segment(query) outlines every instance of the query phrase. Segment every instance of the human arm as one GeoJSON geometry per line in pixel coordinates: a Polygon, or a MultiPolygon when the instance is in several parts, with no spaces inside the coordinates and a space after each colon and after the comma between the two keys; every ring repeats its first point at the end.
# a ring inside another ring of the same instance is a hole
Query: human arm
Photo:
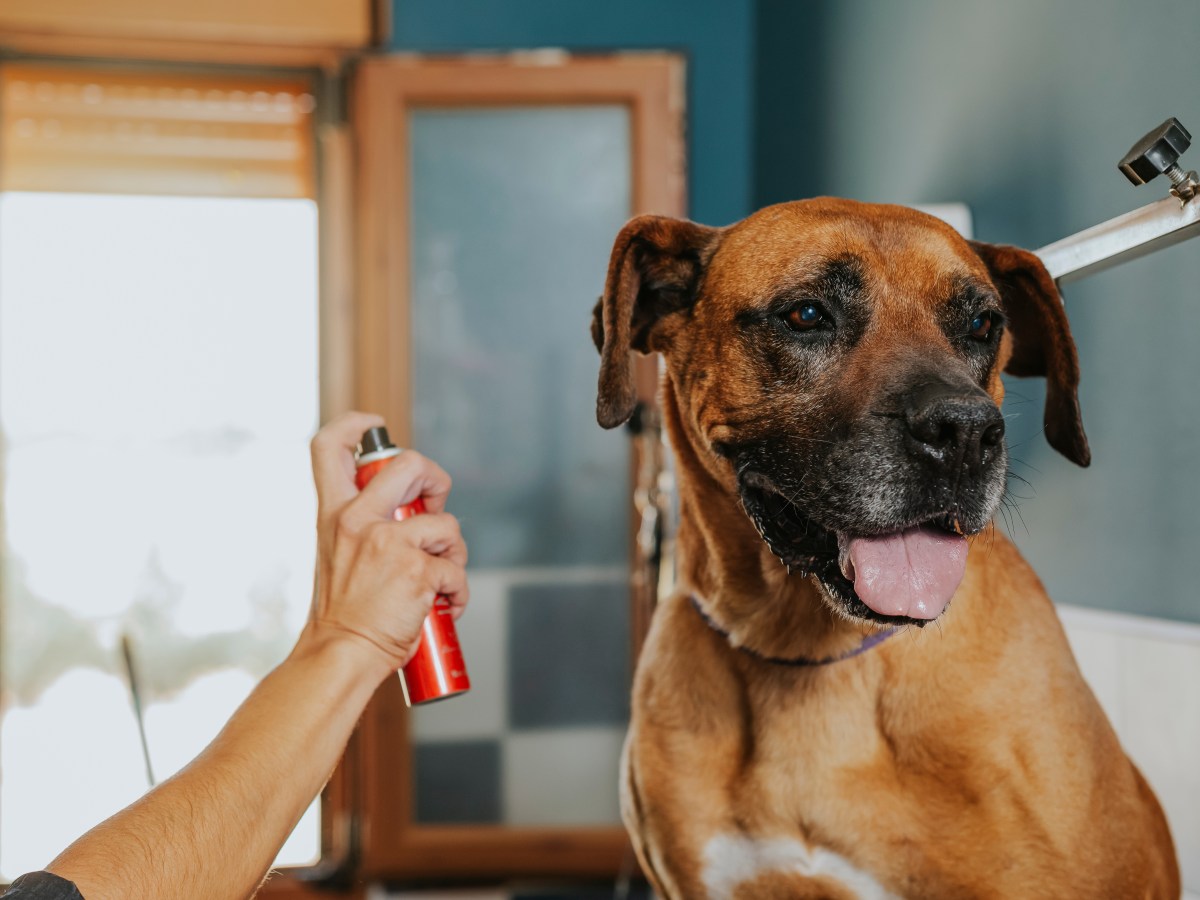
{"type": "Polygon", "coordinates": [[[318,496],[318,556],[312,613],[291,655],[259,684],[216,738],[188,767],[79,839],[53,861],[47,870],[75,882],[86,900],[145,897],[169,900],[244,898],[253,894],[290,831],[331,773],[354,726],[377,686],[410,658],[419,641],[422,622],[438,592],[447,595],[460,613],[468,597],[465,576],[466,550],[454,519],[443,512],[451,481],[439,467],[415,453],[405,452],[380,472],[360,494],[354,486],[353,446],[366,428],[382,424],[378,417],[350,413],[324,428],[312,442],[313,466],[318,496]],[[422,495],[431,514],[396,523],[392,511],[422,495]]]}

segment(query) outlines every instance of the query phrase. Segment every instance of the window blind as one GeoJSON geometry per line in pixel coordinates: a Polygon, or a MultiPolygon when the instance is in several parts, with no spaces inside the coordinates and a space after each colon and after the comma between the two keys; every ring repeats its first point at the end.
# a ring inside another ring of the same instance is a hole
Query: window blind
{"type": "Polygon", "coordinates": [[[11,62],[0,67],[0,190],[164,195],[310,198],[315,196],[312,124],[314,98],[306,80],[163,73],[128,72],[11,62]]]}

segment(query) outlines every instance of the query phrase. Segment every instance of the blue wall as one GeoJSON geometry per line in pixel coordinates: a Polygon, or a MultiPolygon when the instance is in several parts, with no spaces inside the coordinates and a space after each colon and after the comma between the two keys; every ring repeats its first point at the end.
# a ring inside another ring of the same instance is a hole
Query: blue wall
{"type": "Polygon", "coordinates": [[[754,108],[754,159],[753,208],[828,193],[828,149],[824,131],[829,129],[831,82],[839,73],[831,54],[830,37],[834,0],[757,0],[755,5],[754,108]]]}
{"type": "Polygon", "coordinates": [[[639,49],[677,50],[687,55],[689,87],[689,188],[691,217],[710,224],[725,224],[747,215],[753,202],[753,85],[754,5],[752,0],[609,0],[504,0],[394,0],[393,51],[443,53],[482,50],[506,50],[554,47],[587,52],[639,49]]]}

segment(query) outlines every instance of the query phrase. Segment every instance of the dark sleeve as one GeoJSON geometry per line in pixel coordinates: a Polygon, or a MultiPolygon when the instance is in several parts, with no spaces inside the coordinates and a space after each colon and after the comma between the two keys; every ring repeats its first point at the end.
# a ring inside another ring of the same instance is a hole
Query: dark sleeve
{"type": "Polygon", "coordinates": [[[0,900],[84,900],[74,884],[56,875],[46,872],[36,872],[21,876],[14,882],[9,890],[0,896],[0,900]]]}

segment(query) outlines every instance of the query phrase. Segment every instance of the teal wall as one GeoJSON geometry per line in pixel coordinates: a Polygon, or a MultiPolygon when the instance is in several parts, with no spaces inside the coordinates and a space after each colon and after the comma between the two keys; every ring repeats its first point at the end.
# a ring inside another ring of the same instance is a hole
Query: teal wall
{"type": "Polygon", "coordinates": [[[671,49],[685,54],[688,61],[689,132],[688,137],[690,211],[695,219],[719,225],[742,218],[752,207],[753,80],[754,10],[752,0],[455,0],[394,0],[392,50],[435,53],[556,47],[581,52],[646,49],[671,49]]]}
{"type": "Polygon", "coordinates": [[[839,75],[839,68],[833,60],[828,38],[836,0],[759,0],[755,3],[753,208],[828,192],[829,145],[826,133],[829,127],[831,82],[839,75]]]}

